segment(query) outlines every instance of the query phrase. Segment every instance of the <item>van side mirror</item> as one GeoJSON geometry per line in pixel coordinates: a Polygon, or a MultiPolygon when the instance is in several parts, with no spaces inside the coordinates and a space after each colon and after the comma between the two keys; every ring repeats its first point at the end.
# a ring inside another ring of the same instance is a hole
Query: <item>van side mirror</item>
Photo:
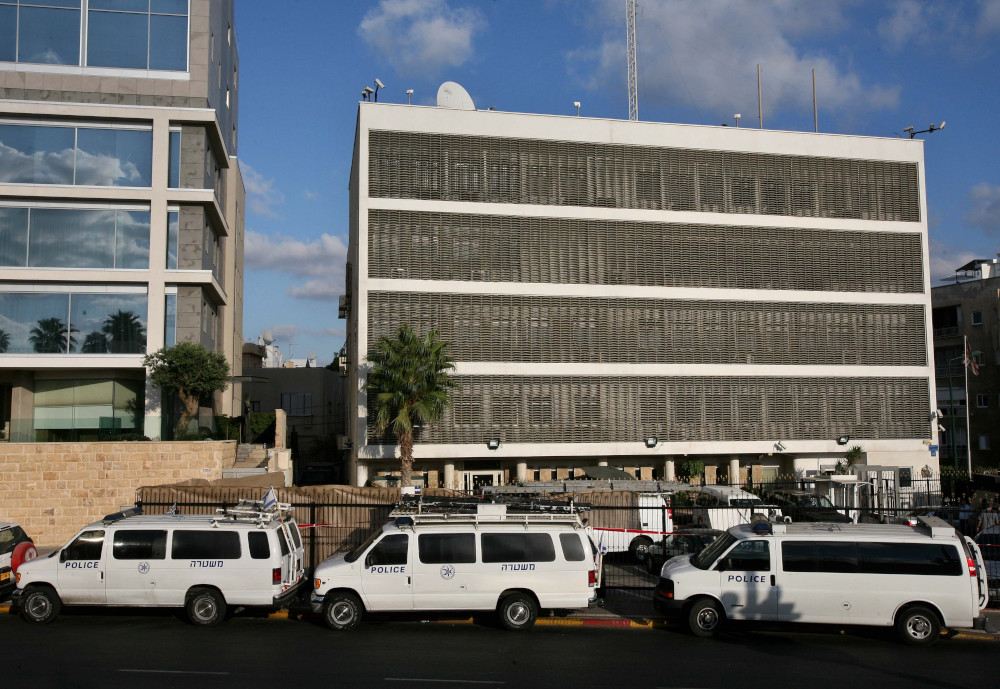
{"type": "Polygon", "coordinates": [[[719,561],[718,565],[716,566],[716,570],[721,572],[728,571],[733,569],[732,562],[731,558],[727,557],[719,561]]]}
{"type": "Polygon", "coordinates": [[[66,562],[68,553],[65,549],[60,552],[60,562],[66,562]]]}
{"type": "Polygon", "coordinates": [[[375,565],[375,559],[373,551],[367,555],[365,559],[364,565],[365,569],[371,568],[374,563],[375,565]]]}

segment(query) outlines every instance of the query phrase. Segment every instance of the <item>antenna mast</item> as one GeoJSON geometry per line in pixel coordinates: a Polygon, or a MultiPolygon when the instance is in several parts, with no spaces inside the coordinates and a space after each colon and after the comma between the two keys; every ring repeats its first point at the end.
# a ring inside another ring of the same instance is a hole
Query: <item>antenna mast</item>
{"type": "Polygon", "coordinates": [[[628,71],[629,121],[638,121],[638,94],[636,48],[636,0],[626,0],[627,55],[628,71]]]}

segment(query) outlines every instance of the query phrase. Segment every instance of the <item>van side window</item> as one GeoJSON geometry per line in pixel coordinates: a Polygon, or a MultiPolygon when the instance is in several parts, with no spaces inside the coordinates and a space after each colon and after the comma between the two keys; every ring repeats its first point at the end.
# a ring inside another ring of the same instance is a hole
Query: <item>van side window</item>
{"type": "Polygon", "coordinates": [[[93,530],[84,532],[79,536],[63,551],[62,560],[99,560],[101,557],[105,533],[104,530],[93,530]]]}
{"type": "Polygon", "coordinates": [[[280,527],[276,532],[278,539],[280,552],[282,556],[287,556],[290,552],[290,548],[287,539],[283,530],[280,527]]]}
{"type": "Polygon", "coordinates": [[[270,559],[270,548],[267,533],[263,531],[252,531],[248,533],[249,548],[251,559],[270,559]]]}
{"type": "Polygon", "coordinates": [[[406,565],[408,560],[408,534],[395,534],[384,537],[369,553],[365,562],[366,567],[381,565],[406,565]]]}
{"type": "Polygon", "coordinates": [[[546,533],[497,533],[491,534],[483,533],[481,538],[482,552],[482,561],[487,563],[500,562],[552,562],[555,558],[555,552],[551,536],[546,533]]]}
{"type": "Polygon", "coordinates": [[[295,548],[302,547],[302,543],[300,534],[299,530],[297,526],[294,522],[287,522],[286,526],[291,536],[292,543],[293,543],[295,548]]]}
{"type": "Polygon", "coordinates": [[[202,560],[233,559],[239,559],[241,555],[240,537],[238,531],[218,531],[182,530],[178,529],[173,532],[171,552],[172,559],[202,560]]]}
{"type": "Polygon", "coordinates": [[[815,542],[805,542],[787,541],[782,543],[782,571],[794,572],[856,573],[858,569],[857,544],[853,542],[819,541],[815,542]]]}
{"type": "Polygon", "coordinates": [[[475,542],[475,534],[422,534],[418,536],[418,547],[420,562],[427,564],[468,563],[476,563],[475,542]]]}
{"type": "Polygon", "coordinates": [[[769,571],[771,567],[768,542],[759,540],[744,541],[738,545],[720,562],[720,571],[769,571]]]}
{"type": "Polygon", "coordinates": [[[166,558],[166,530],[129,530],[119,529],[114,532],[112,555],[115,560],[161,560],[166,558]]]}
{"type": "Polygon", "coordinates": [[[859,560],[859,572],[864,573],[950,576],[963,576],[963,567],[956,548],[952,545],[915,543],[877,543],[859,542],[858,546],[859,560]]]}
{"type": "Polygon", "coordinates": [[[560,535],[560,542],[565,561],[581,561],[585,560],[585,553],[580,536],[575,533],[564,533],[560,535]]]}

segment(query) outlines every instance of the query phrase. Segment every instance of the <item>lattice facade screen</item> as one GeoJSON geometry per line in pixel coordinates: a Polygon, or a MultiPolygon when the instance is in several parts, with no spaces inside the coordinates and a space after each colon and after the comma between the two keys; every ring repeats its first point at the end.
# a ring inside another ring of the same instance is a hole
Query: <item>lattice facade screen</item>
{"type": "MultiPolygon", "coordinates": [[[[930,438],[928,384],[926,379],[857,377],[838,378],[574,376],[496,376],[455,376],[460,387],[454,394],[454,404],[440,420],[421,429],[418,442],[436,444],[484,443],[489,437],[517,443],[635,442],[640,455],[642,439],[651,436],[671,442],[832,440],[843,434],[873,439],[930,438]]],[[[390,436],[378,439],[369,413],[368,443],[395,442],[390,436]]],[[[374,394],[368,393],[369,410],[374,410],[374,394]]]]}
{"type": "Polygon", "coordinates": [[[900,233],[552,218],[540,218],[379,210],[368,211],[368,275],[372,278],[690,287],[826,291],[923,293],[922,239],[920,233],[900,233]]]}
{"type": "Polygon", "coordinates": [[[592,143],[372,130],[369,135],[369,193],[371,197],[710,212],[919,222],[920,215],[917,163],[592,143]]]}
{"type": "Polygon", "coordinates": [[[623,363],[807,364],[926,366],[924,308],[919,305],[894,305],[711,301],[436,293],[370,292],[368,296],[368,345],[382,336],[394,336],[400,324],[408,323],[421,333],[438,330],[457,361],[623,363]]]}

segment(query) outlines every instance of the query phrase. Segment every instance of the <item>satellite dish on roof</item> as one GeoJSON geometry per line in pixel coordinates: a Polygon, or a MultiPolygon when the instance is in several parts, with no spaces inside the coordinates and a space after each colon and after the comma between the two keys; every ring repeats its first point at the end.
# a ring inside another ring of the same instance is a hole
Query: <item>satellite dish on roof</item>
{"type": "Polygon", "coordinates": [[[274,340],[273,333],[269,330],[264,330],[261,335],[262,339],[266,345],[270,345],[274,340]]]}
{"type": "Polygon", "coordinates": [[[439,88],[437,94],[437,106],[465,110],[476,110],[475,106],[471,97],[468,93],[462,86],[455,82],[448,81],[443,83],[439,88]]]}

